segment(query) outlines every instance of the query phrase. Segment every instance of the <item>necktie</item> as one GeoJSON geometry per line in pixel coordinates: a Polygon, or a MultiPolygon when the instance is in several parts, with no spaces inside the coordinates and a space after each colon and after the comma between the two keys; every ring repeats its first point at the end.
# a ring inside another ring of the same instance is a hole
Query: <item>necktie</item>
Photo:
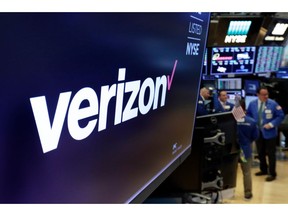
{"type": "Polygon", "coordinates": [[[261,128],[262,120],[262,113],[264,102],[261,102],[260,109],[259,107],[258,114],[258,124],[259,128],[261,128]]]}

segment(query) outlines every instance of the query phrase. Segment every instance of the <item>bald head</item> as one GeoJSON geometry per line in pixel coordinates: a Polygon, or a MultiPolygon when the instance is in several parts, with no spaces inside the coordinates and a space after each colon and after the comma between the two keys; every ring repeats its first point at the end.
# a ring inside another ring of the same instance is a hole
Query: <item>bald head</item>
{"type": "Polygon", "coordinates": [[[210,92],[208,88],[204,87],[200,89],[200,94],[206,101],[210,96],[210,92]]]}

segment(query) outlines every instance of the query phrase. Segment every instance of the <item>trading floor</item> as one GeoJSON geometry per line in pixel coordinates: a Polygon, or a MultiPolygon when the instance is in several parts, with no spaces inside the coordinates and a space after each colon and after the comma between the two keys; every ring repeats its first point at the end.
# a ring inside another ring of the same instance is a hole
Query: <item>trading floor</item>
{"type": "Polygon", "coordinates": [[[253,198],[250,200],[244,200],[243,183],[242,175],[240,166],[238,167],[237,180],[237,185],[234,192],[234,197],[230,199],[223,199],[223,203],[240,204],[288,204],[288,195],[287,191],[288,175],[288,151],[282,151],[279,146],[277,153],[277,163],[276,167],[277,175],[277,180],[270,182],[265,181],[266,176],[255,176],[254,173],[258,172],[259,168],[256,159],[252,169],[253,193],[253,198]]]}

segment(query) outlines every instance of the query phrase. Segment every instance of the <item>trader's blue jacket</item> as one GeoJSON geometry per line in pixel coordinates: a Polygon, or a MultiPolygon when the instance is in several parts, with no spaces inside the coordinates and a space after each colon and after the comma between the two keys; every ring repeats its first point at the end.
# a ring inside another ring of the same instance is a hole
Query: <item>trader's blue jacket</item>
{"type": "MultiPolygon", "coordinates": [[[[278,133],[277,132],[277,128],[280,124],[284,118],[284,113],[281,107],[278,103],[271,99],[268,99],[265,104],[262,114],[262,124],[260,128],[259,128],[261,131],[264,139],[269,139],[277,137],[278,133]],[[263,124],[264,125],[268,123],[270,123],[274,126],[272,128],[268,129],[263,128],[263,124]]],[[[257,122],[258,122],[258,99],[251,101],[248,107],[247,111],[247,115],[251,117],[257,122]]]]}
{"type": "Polygon", "coordinates": [[[208,113],[208,111],[206,107],[205,102],[201,96],[200,95],[198,99],[197,110],[196,115],[198,116],[207,115],[208,113]]]}
{"type": "Polygon", "coordinates": [[[259,136],[259,132],[258,127],[255,121],[255,120],[248,116],[246,116],[237,121],[237,125],[238,141],[240,146],[244,153],[246,159],[251,158],[252,156],[252,145],[251,147],[252,142],[256,140],[259,136]]]}
{"type": "Polygon", "coordinates": [[[224,108],[218,99],[217,101],[216,99],[214,107],[216,113],[221,112],[225,112],[232,111],[232,110],[234,106],[235,105],[229,102],[226,102],[226,106],[225,110],[224,108]]]}

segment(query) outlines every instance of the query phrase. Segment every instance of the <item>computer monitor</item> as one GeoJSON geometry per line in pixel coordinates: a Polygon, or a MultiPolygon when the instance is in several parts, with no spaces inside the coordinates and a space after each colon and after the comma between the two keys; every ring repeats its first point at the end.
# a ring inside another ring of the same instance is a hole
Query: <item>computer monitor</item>
{"type": "Polygon", "coordinates": [[[248,109],[250,102],[256,99],[258,99],[258,96],[256,96],[246,95],[245,98],[245,105],[246,109],[248,109]]]}
{"type": "Polygon", "coordinates": [[[221,113],[213,114],[196,117],[192,143],[192,149],[191,153],[188,157],[156,190],[153,194],[156,197],[178,196],[184,193],[195,192],[200,193],[206,190],[218,191],[236,187],[238,159],[239,159],[239,146],[237,142],[237,126],[235,118],[231,112],[223,112],[221,113]],[[209,188],[205,187],[209,184],[209,188]]]}
{"type": "Polygon", "coordinates": [[[208,62],[207,57],[208,59],[207,54],[208,56],[207,52],[208,52],[206,47],[205,51],[203,64],[202,75],[208,75],[208,72],[207,65],[208,62]]]}
{"type": "Polygon", "coordinates": [[[288,71],[278,71],[276,74],[276,78],[283,79],[288,79],[288,71]]]}
{"type": "MultiPolygon", "coordinates": [[[[285,41],[283,48],[283,53],[280,66],[280,70],[284,70],[288,71],[288,42],[286,39],[286,43],[285,41]]],[[[287,29],[286,31],[288,32],[287,29]]]]}
{"type": "Polygon", "coordinates": [[[244,89],[246,94],[249,95],[255,95],[257,94],[257,90],[260,86],[260,81],[258,80],[244,80],[244,89]]]}
{"type": "Polygon", "coordinates": [[[211,75],[229,75],[234,74],[232,75],[239,74],[252,74],[253,72],[254,63],[255,59],[256,47],[254,46],[246,46],[240,47],[233,46],[235,47],[214,47],[212,48],[212,52],[210,72],[211,75]]]}
{"type": "MultiPolygon", "coordinates": [[[[218,178],[211,179],[211,174],[213,170],[219,170],[221,174],[220,173],[219,177],[223,178],[223,189],[236,188],[237,171],[238,161],[239,145],[237,139],[237,124],[232,112],[223,112],[225,113],[220,113],[197,117],[195,121],[195,129],[192,143],[200,138],[204,147],[204,151],[202,155],[204,167],[202,169],[202,174],[205,182],[207,183],[207,178],[213,183],[218,178]]],[[[204,185],[202,181],[202,190],[204,185]]],[[[193,146],[192,148],[192,155],[193,153],[193,146]]]]}
{"type": "Polygon", "coordinates": [[[243,97],[243,91],[241,90],[225,90],[227,93],[227,101],[233,104],[237,103],[236,102],[236,98],[238,98],[238,99],[243,97]]]}
{"type": "Polygon", "coordinates": [[[242,88],[242,78],[221,78],[217,79],[217,88],[220,90],[229,90],[227,89],[234,90],[241,90],[242,88]]]}
{"type": "Polygon", "coordinates": [[[259,46],[258,48],[256,62],[255,69],[255,73],[262,73],[273,72],[277,72],[280,66],[283,52],[283,47],[281,46],[259,46]]]}
{"type": "Polygon", "coordinates": [[[218,132],[216,130],[220,130],[225,133],[225,143],[226,149],[225,154],[229,154],[237,152],[239,151],[237,140],[237,126],[236,121],[232,112],[224,112],[222,113],[211,114],[209,115],[196,117],[195,122],[195,130],[203,130],[202,134],[203,132],[204,137],[208,137],[213,134],[218,132]]]}
{"type": "Polygon", "coordinates": [[[140,203],[177,167],[185,160],[191,151],[191,143],[205,46],[210,13],[0,13],[1,45],[0,53],[1,65],[0,93],[2,104],[0,108],[0,203],[140,203]],[[198,48],[191,53],[186,53],[186,44],[193,44],[198,48]],[[199,30],[193,32],[193,26],[199,30]],[[188,30],[190,24],[192,29],[188,30]]]}

